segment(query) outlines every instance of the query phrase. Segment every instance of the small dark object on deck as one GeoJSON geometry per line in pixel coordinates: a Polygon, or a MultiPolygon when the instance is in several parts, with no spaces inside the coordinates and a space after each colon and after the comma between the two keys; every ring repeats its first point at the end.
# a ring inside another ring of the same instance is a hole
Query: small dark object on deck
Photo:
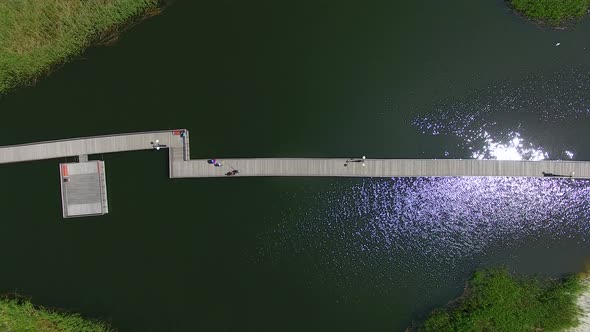
{"type": "Polygon", "coordinates": [[[563,175],[551,173],[546,172],[542,172],[543,176],[546,177],[567,177],[572,178],[574,174],[573,172],[569,175],[563,175]]]}
{"type": "Polygon", "coordinates": [[[215,162],[213,165],[217,167],[219,167],[223,165],[219,162],[215,162]]]}
{"type": "Polygon", "coordinates": [[[348,166],[349,161],[350,162],[354,162],[358,163],[366,161],[365,160],[364,156],[362,159],[357,159],[349,158],[349,159],[345,161],[344,165],[345,167],[348,166]]]}
{"type": "Polygon", "coordinates": [[[235,175],[239,173],[239,170],[235,170],[235,168],[232,172],[231,170],[232,175],[235,175]]]}
{"type": "Polygon", "coordinates": [[[224,174],[227,176],[231,176],[235,174],[232,172],[228,172],[224,174]]]}
{"type": "Polygon", "coordinates": [[[208,165],[209,164],[213,164],[216,163],[216,159],[211,159],[207,160],[208,165]]]}

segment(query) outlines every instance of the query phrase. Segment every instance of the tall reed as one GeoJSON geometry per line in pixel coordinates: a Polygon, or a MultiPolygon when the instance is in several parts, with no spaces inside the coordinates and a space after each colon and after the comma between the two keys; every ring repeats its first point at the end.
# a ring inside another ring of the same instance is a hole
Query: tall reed
{"type": "Polygon", "coordinates": [[[79,54],[88,46],[104,37],[105,32],[111,31],[135,18],[143,16],[158,6],[159,0],[1,0],[0,5],[0,94],[20,85],[27,84],[48,73],[57,65],[65,62],[79,54]]]}

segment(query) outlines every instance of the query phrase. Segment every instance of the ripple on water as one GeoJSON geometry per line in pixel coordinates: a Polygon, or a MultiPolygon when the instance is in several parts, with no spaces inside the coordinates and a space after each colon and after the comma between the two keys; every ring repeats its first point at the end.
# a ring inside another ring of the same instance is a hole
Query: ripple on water
{"type": "Polygon", "coordinates": [[[590,181],[569,179],[465,177],[461,178],[416,178],[364,179],[350,186],[338,181],[331,190],[317,196],[317,206],[294,211],[272,232],[263,236],[262,258],[276,263],[287,261],[295,257],[309,257],[310,264],[314,264],[315,272],[330,280],[334,287],[350,288],[370,286],[372,290],[383,294],[397,287],[403,287],[408,280],[418,275],[423,279],[431,278],[430,283],[446,283],[440,276],[449,275],[456,269],[469,273],[486,256],[498,248],[509,251],[527,243],[552,240],[585,241],[590,227],[590,181]]]}
{"type": "MultiPolygon", "coordinates": [[[[494,84],[485,89],[470,92],[462,99],[438,102],[433,106],[431,111],[420,114],[412,119],[412,124],[428,135],[447,135],[461,139],[460,148],[475,158],[498,159],[525,159],[529,160],[552,159],[572,159],[574,155],[572,147],[556,146],[555,133],[561,128],[571,128],[583,121],[590,121],[590,72],[585,68],[571,68],[549,75],[531,75],[517,82],[511,81],[494,84]]],[[[566,130],[562,133],[564,137],[574,134],[566,130]]],[[[573,142],[580,141],[572,137],[573,142]]]]}

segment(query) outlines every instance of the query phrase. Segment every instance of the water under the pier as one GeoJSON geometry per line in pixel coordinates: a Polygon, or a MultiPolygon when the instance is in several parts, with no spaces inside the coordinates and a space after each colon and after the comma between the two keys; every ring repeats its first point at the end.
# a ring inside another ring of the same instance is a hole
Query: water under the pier
{"type": "MultiPolygon", "coordinates": [[[[565,179],[424,178],[412,179],[249,178],[168,180],[167,159],[161,150],[96,156],[106,161],[110,213],[103,217],[69,220],[61,219],[57,160],[0,166],[3,175],[0,232],[0,293],[20,293],[45,306],[63,308],[108,321],[122,331],[399,331],[459,294],[475,267],[502,264],[517,272],[557,276],[582,270],[590,259],[590,182],[565,179]]],[[[192,158],[255,157],[338,157],[559,159],[590,160],[590,20],[564,31],[541,28],[514,15],[501,0],[439,2],[406,2],[301,1],[290,4],[267,1],[176,1],[159,16],[137,25],[112,46],[92,49],[48,78],[0,99],[0,144],[165,128],[190,128],[192,158]]]]}

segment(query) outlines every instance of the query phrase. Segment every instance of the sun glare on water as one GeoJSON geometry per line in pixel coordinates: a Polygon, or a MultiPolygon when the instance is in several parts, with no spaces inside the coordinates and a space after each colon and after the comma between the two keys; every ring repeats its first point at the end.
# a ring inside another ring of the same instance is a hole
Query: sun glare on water
{"type": "MultiPolygon", "coordinates": [[[[472,157],[476,159],[518,160],[528,160],[537,161],[547,159],[549,159],[549,155],[542,148],[533,146],[532,144],[526,144],[524,140],[518,132],[511,133],[512,138],[504,142],[493,139],[489,133],[484,131],[483,136],[484,146],[480,149],[473,152],[472,157]]],[[[573,157],[573,153],[570,152],[569,156],[573,157]]]]}

